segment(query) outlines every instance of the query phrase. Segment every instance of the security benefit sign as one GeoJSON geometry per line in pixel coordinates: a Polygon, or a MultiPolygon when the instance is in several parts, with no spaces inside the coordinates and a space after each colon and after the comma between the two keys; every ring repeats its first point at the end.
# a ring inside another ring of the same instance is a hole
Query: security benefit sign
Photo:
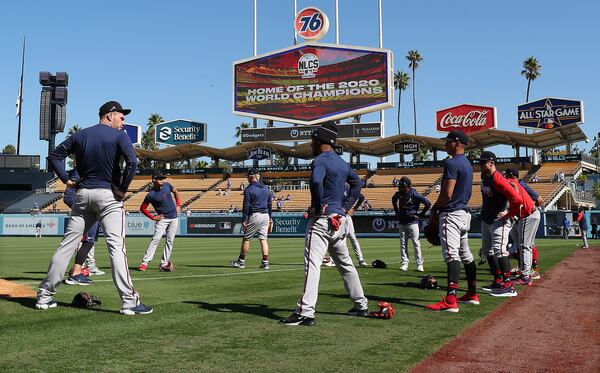
{"type": "Polygon", "coordinates": [[[518,127],[531,128],[550,129],[565,126],[571,124],[584,123],[583,105],[582,101],[557,98],[546,98],[523,104],[518,106],[518,127]]]}
{"type": "Polygon", "coordinates": [[[157,144],[178,145],[182,144],[201,143],[206,142],[207,138],[206,130],[207,126],[205,123],[196,122],[188,120],[179,119],[172,121],[164,122],[156,125],[155,136],[155,140],[157,144]]]}
{"type": "Polygon", "coordinates": [[[247,159],[252,160],[260,160],[269,159],[271,156],[271,150],[268,148],[258,147],[260,148],[256,148],[248,150],[247,155],[247,159]]]}
{"type": "Polygon", "coordinates": [[[402,142],[396,143],[394,144],[394,148],[396,153],[407,154],[411,154],[419,151],[420,148],[419,143],[410,141],[404,141],[402,142]]]}
{"type": "Polygon", "coordinates": [[[468,134],[480,131],[486,129],[497,128],[497,122],[496,108],[469,104],[462,104],[456,106],[440,110],[436,112],[436,129],[440,132],[449,132],[453,130],[461,130],[468,134]]]}
{"type": "Polygon", "coordinates": [[[234,105],[233,110],[235,114],[257,118],[300,124],[313,124],[328,120],[338,119],[380,110],[393,106],[393,77],[392,52],[384,49],[306,43],[243,60],[234,62],[234,105]]]}

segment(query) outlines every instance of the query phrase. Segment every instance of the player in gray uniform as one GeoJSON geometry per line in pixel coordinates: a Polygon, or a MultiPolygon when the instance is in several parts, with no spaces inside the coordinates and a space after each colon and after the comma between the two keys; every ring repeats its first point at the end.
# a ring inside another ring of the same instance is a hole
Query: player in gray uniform
{"type": "Polygon", "coordinates": [[[311,205],[308,211],[309,220],[306,233],[304,254],[305,276],[303,292],[297,304],[296,310],[288,317],[279,321],[285,325],[297,325],[312,326],[316,324],[314,316],[318,293],[320,274],[320,268],[324,256],[329,251],[343,280],[345,287],[349,294],[354,306],[347,314],[354,316],[367,316],[367,300],[364,294],[360,279],[349,255],[345,239],[345,216],[347,211],[351,209],[360,192],[361,182],[358,176],[344,160],[334,152],[334,148],[337,135],[337,128],[333,122],[328,122],[312,132],[312,150],[315,158],[311,164],[310,188],[311,194],[311,205]],[[348,196],[344,196],[347,182],[350,186],[348,196]]]}
{"type": "Polygon", "coordinates": [[[124,238],[125,226],[125,213],[122,200],[135,174],[136,156],[130,140],[126,133],[122,131],[126,115],[130,113],[130,109],[123,109],[119,102],[109,101],[99,108],[100,123],[75,133],[58,146],[48,157],[56,174],[67,187],[77,189],[75,204],[71,211],[67,231],[51,261],[46,276],[39,285],[36,308],[43,310],[56,307],[57,303],[52,299],[63,278],[67,266],[80,241],[82,235],[98,220],[106,238],[112,270],[112,277],[122,301],[121,313],[126,315],[147,314],[153,312],[152,308],[140,303],[138,294],[133,287],[128,268],[124,238]],[[70,180],[64,168],[64,159],[71,154],[75,155],[77,172],[82,178],[77,182],[70,180]],[[118,168],[122,159],[126,163],[123,172],[118,168]]]}
{"type": "Polygon", "coordinates": [[[461,260],[464,265],[468,286],[468,294],[476,294],[476,265],[468,244],[468,236],[471,220],[471,215],[467,206],[472,194],[472,180],[473,170],[471,164],[464,154],[465,146],[469,144],[467,134],[459,130],[453,130],[448,133],[445,146],[447,152],[453,158],[446,160],[442,180],[440,195],[431,210],[430,220],[439,219],[439,230],[443,257],[447,265],[448,281],[447,295],[439,302],[425,306],[427,309],[438,311],[459,312],[457,295],[461,260]]]}
{"type": "Polygon", "coordinates": [[[244,189],[243,212],[243,223],[244,230],[242,244],[238,258],[230,262],[231,266],[237,268],[245,268],[245,259],[250,247],[250,240],[256,235],[259,240],[262,252],[262,259],[260,268],[267,270],[269,269],[269,247],[267,241],[267,236],[271,233],[273,224],[271,219],[272,211],[272,202],[270,189],[259,181],[260,175],[255,169],[248,169],[248,179],[249,185],[244,189]]]}
{"type": "Polygon", "coordinates": [[[353,217],[355,210],[359,208],[365,199],[364,195],[361,193],[355,204],[353,205],[351,209],[347,211],[346,216],[346,220],[345,224],[346,228],[346,237],[350,242],[358,262],[361,267],[367,267],[368,265],[364,258],[361,248],[360,244],[356,236],[355,230],[353,222],[353,217]]]}

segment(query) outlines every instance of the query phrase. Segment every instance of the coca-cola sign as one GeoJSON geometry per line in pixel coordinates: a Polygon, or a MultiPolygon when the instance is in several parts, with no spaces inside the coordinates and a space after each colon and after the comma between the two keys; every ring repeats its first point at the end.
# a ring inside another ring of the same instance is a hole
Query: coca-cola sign
{"type": "Polygon", "coordinates": [[[487,129],[496,128],[497,124],[496,115],[496,107],[481,106],[468,104],[462,104],[449,108],[440,110],[436,112],[436,130],[442,132],[449,132],[452,130],[458,129],[468,134],[487,129]]]}

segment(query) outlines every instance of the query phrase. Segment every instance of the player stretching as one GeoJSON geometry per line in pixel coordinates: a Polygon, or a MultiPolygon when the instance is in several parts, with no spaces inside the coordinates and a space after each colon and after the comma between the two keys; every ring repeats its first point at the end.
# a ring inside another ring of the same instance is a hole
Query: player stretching
{"type": "MultiPolygon", "coordinates": [[[[490,295],[501,297],[510,297],[518,295],[512,285],[509,257],[507,247],[509,234],[513,224],[511,218],[517,216],[522,203],[522,199],[505,178],[496,168],[496,155],[490,151],[484,151],[478,159],[481,172],[482,209],[481,216],[482,252],[487,258],[494,281],[490,287],[482,287],[483,290],[490,291],[490,295]],[[508,201],[510,207],[507,212],[506,208],[508,201]]],[[[476,294],[467,293],[466,297],[470,296],[474,304],[479,304],[479,300],[476,294]]]]}
{"type": "Polygon", "coordinates": [[[181,210],[180,206],[181,204],[177,189],[167,182],[163,181],[166,177],[159,173],[155,173],[152,177],[153,186],[146,196],[140,207],[140,211],[149,218],[155,222],[155,229],[153,237],[149,244],[138,270],[145,271],[153,258],[157,247],[163,235],[166,231],[165,245],[161,259],[159,271],[173,272],[174,267],[170,259],[173,248],[174,239],[178,229],[179,223],[178,216],[181,210]],[[148,210],[149,203],[157,213],[154,217],[148,210]],[[176,205],[172,200],[171,193],[175,196],[176,205]]]}
{"type": "Polygon", "coordinates": [[[472,177],[473,172],[471,164],[464,154],[465,147],[468,143],[468,138],[466,134],[458,129],[448,132],[445,145],[447,153],[453,157],[445,161],[440,194],[431,211],[430,220],[439,219],[439,225],[442,254],[447,265],[448,283],[447,294],[440,302],[425,306],[429,310],[455,312],[459,311],[457,296],[458,284],[460,273],[460,263],[463,262],[468,284],[468,294],[476,294],[476,265],[468,244],[468,233],[470,228],[471,218],[467,205],[472,193],[472,177]]]}
{"type": "Polygon", "coordinates": [[[347,313],[353,316],[367,316],[367,301],[356,269],[353,264],[348,252],[345,239],[345,219],[346,211],[350,210],[359,196],[361,187],[361,182],[358,176],[344,160],[334,152],[337,133],[336,125],[332,122],[328,122],[313,131],[311,147],[315,157],[311,165],[310,187],[311,197],[311,205],[308,211],[309,219],[305,241],[304,259],[305,273],[304,288],[296,309],[289,317],[278,321],[286,325],[297,325],[312,326],[316,324],[314,316],[318,293],[321,264],[324,256],[329,251],[343,280],[345,286],[355,306],[347,313]],[[346,183],[351,187],[345,198],[346,183]]]}

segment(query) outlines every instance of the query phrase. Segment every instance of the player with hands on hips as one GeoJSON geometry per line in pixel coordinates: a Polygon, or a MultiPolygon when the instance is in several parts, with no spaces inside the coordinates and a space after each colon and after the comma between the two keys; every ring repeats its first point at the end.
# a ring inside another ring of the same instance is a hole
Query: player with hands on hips
{"type": "Polygon", "coordinates": [[[294,312],[288,317],[279,321],[285,325],[295,325],[312,326],[316,324],[314,317],[318,293],[321,266],[323,258],[328,250],[334,261],[354,306],[346,314],[353,316],[368,316],[367,301],[356,269],[349,255],[345,237],[345,220],[346,211],[350,210],[359,196],[361,187],[360,179],[347,163],[333,151],[336,144],[337,130],[335,122],[328,122],[312,131],[311,149],[315,157],[311,164],[310,188],[311,196],[311,205],[308,210],[309,219],[305,239],[304,260],[305,276],[303,290],[294,312]],[[346,183],[351,187],[345,197],[346,183]]]}
{"type": "Polygon", "coordinates": [[[437,311],[459,312],[458,300],[457,295],[461,260],[464,265],[468,286],[468,294],[476,294],[476,265],[468,244],[468,236],[471,220],[471,215],[467,206],[472,194],[472,186],[473,170],[470,162],[464,155],[465,146],[469,144],[467,134],[459,130],[451,130],[444,139],[446,151],[452,157],[445,161],[440,193],[437,200],[432,207],[430,215],[430,222],[437,218],[439,222],[439,231],[443,257],[447,265],[448,283],[446,296],[438,303],[427,305],[427,309],[437,311]]]}
{"type": "Polygon", "coordinates": [[[256,234],[260,243],[262,254],[261,269],[269,270],[269,247],[267,241],[268,234],[272,233],[273,223],[271,218],[272,212],[272,201],[270,189],[259,181],[260,177],[259,173],[254,169],[249,169],[247,177],[249,185],[244,189],[243,209],[242,224],[244,229],[242,242],[238,258],[230,262],[231,267],[245,269],[245,259],[250,247],[250,241],[256,234]]]}
{"type": "Polygon", "coordinates": [[[172,253],[174,241],[179,225],[179,220],[178,216],[181,210],[181,201],[177,189],[169,183],[163,181],[166,177],[158,172],[152,175],[152,188],[148,193],[140,207],[140,211],[155,222],[154,234],[148,246],[138,270],[145,271],[153,258],[157,247],[164,233],[166,233],[165,244],[159,267],[159,271],[170,272],[174,271],[174,266],[170,259],[172,253]],[[148,205],[152,205],[157,214],[153,216],[148,210],[148,205]],[[172,193],[175,198],[175,204],[171,195],[172,193]]]}
{"type": "Polygon", "coordinates": [[[404,176],[397,182],[398,190],[392,197],[392,203],[396,216],[399,221],[401,259],[402,261],[400,269],[404,271],[408,270],[409,261],[408,248],[408,239],[412,239],[417,269],[418,272],[424,272],[423,266],[424,262],[422,255],[419,237],[419,226],[418,221],[424,217],[431,204],[427,198],[418,193],[415,189],[411,187],[412,183],[408,177],[404,176]],[[420,203],[424,205],[423,210],[418,214],[420,203]]]}
{"type": "Polygon", "coordinates": [[[51,261],[46,276],[39,285],[36,308],[43,310],[56,307],[57,303],[53,299],[56,289],[62,280],[67,266],[84,233],[98,220],[105,236],[111,264],[114,283],[122,300],[121,313],[126,315],[149,314],[154,310],[140,303],[139,295],[133,287],[128,268],[124,238],[125,226],[125,211],[122,200],[135,174],[137,160],[135,152],[127,133],[123,131],[126,116],[131,110],[123,108],[118,102],[110,101],[102,105],[99,110],[100,123],[75,133],[54,149],[48,157],[52,167],[60,180],[70,188],[77,188],[75,204],[72,208],[66,233],[51,261]],[[70,180],[64,168],[64,159],[71,154],[75,155],[77,172],[82,177],[77,181],[70,180]],[[123,161],[125,165],[123,171],[118,167],[123,161]]]}

